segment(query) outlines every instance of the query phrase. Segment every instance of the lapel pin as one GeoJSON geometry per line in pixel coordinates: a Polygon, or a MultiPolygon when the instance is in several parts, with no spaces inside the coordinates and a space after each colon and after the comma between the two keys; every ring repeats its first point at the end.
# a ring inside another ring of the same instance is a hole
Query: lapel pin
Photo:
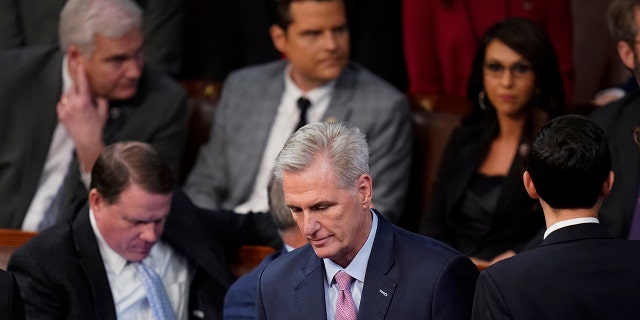
{"type": "Polygon", "coordinates": [[[389,295],[384,291],[381,289],[379,289],[379,292],[386,297],[389,295]]]}

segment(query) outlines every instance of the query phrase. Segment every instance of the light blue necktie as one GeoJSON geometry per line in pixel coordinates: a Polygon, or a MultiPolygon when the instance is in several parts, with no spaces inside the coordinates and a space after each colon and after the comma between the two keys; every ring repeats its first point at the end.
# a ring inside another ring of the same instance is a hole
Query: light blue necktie
{"type": "Polygon", "coordinates": [[[138,262],[134,264],[138,275],[142,281],[147,293],[147,298],[154,316],[156,320],[175,320],[176,318],[161,278],[159,276],[155,271],[141,262],[138,262]]]}

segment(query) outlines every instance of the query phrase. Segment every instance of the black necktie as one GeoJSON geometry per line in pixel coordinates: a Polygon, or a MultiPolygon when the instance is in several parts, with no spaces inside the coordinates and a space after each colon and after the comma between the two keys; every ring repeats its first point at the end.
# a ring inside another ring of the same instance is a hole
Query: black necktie
{"type": "Polygon", "coordinates": [[[297,104],[297,105],[300,110],[300,118],[298,124],[296,128],[296,131],[302,127],[307,124],[307,112],[311,104],[310,100],[303,96],[298,99],[297,104]]]}

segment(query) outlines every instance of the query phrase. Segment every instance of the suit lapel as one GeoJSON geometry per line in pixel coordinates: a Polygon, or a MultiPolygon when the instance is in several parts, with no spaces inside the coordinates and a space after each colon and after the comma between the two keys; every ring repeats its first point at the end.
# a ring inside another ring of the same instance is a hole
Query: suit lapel
{"type": "Polygon", "coordinates": [[[296,280],[294,290],[295,308],[298,315],[291,317],[298,319],[326,319],[326,305],[324,291],[325,274],[321,259],[315,255],[315,252],[308,246],[299,250],[307,250],[308,259],[306,263],[301,267],[301,271],[304,276],[300,279],[296,280]]]}
{"type": "Polygon", "coordinates": [[[327,109],[322,118],[324,122],[349,121],[353,110],[350,106],[353,94],[356,90],[353,90],[356,85],[356,78],[351,65],[348,65],[337,79],[332,96],[327,109]]]}
{"type": "MultiPolygon", "coordinates": [[[[624,210],[618,214],[624,215],[623,221],[630,221],[633,214],[635,203],[632,199],[636,199],[636,196],[640,182],[639,169],[640,153],[637,146],[634,141],[631,131],[635,126],[640,125],[640,106],[635,104],[626,108],[620,118],[621,122],[616,132],[617,148],[617,153],[620,166],[618,169],[624,168],[625,176],[620,179],[620,190],[626,193],[625,199],[629,199],[631,206],[628,210],[624,210]]],[[[640,98],[636,98],[634,102],[640,102],[640,98]]],[[[630,226],[627,223],[626,227],[630,226]]]]}
{"type": "Polygon", "coordinates": [[[393,237],[393,231],[391,225],[376,211],[378,218],[378,225],[366,272],[364,285],[360,305],[358,318],[363,319],[384,319],[394,295],[397,283],[387,275],[394,265],[393,248],[394,244],[393,237]]]}
{"type": "Polygon", "coordinates": [[[112,320],[116,320],[116,314],[115,307],[108,279],[104,265],[98,246],[96,238],[89,220],[89,208],[85,206],[81,211],[73,224],[73,232],[74,240],[80,259],[79,263],[84,271],[84,275],[89,281],[89,288],[91,292],[91,300],[95,307],[96,319],[112,320]]]}

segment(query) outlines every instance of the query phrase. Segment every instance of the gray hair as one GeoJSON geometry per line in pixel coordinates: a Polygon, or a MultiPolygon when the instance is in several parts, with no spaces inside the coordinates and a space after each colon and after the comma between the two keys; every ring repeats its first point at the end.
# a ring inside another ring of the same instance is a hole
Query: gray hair
{"type": "Polygon", "coordinates": [[[354,186],[360,176],[369,173],[369,151],[365,136],[358,128],[345,123],[334,123],[318,122],[306,125],[293,134],[277,157],[274,171],[277,181],[282,182],[283,172],[300,172],[310,165],[314,160],[322,157],[326,158],[338,177],[339,186],[348,188],[354,186]]]}
{"type": "Polygon", "coordinates": [[[633,48],[635,48],[635,38],[638,32],[635,20],[635,9],[640,7],[640,0],[615,0],[609,5],[607,16],[607,21],[610,32],[613,38],[616,42],[623,41],[628,43],[633,48]]]}
{"type": "Polygon", "coordinates": [[[268,186],[268,197],[270,212],[278,230],[285,230],[298,226],[293,218],[291,211],[286,204],[282,183],[277,181],[273,175],[268,186]]]}
{"type": "Polygon", "coordinates": [[[106,37],[113,38],[118,38],[134,28],[141,29],[142,23],[142,10],[133,2],[129,0],[68,0],[60,14],[59,36],[61,50],[65,51],[72,45],[78,46],[84,55],[88,55],[92,53],[96,34],[100,34],[106,37]]]}

